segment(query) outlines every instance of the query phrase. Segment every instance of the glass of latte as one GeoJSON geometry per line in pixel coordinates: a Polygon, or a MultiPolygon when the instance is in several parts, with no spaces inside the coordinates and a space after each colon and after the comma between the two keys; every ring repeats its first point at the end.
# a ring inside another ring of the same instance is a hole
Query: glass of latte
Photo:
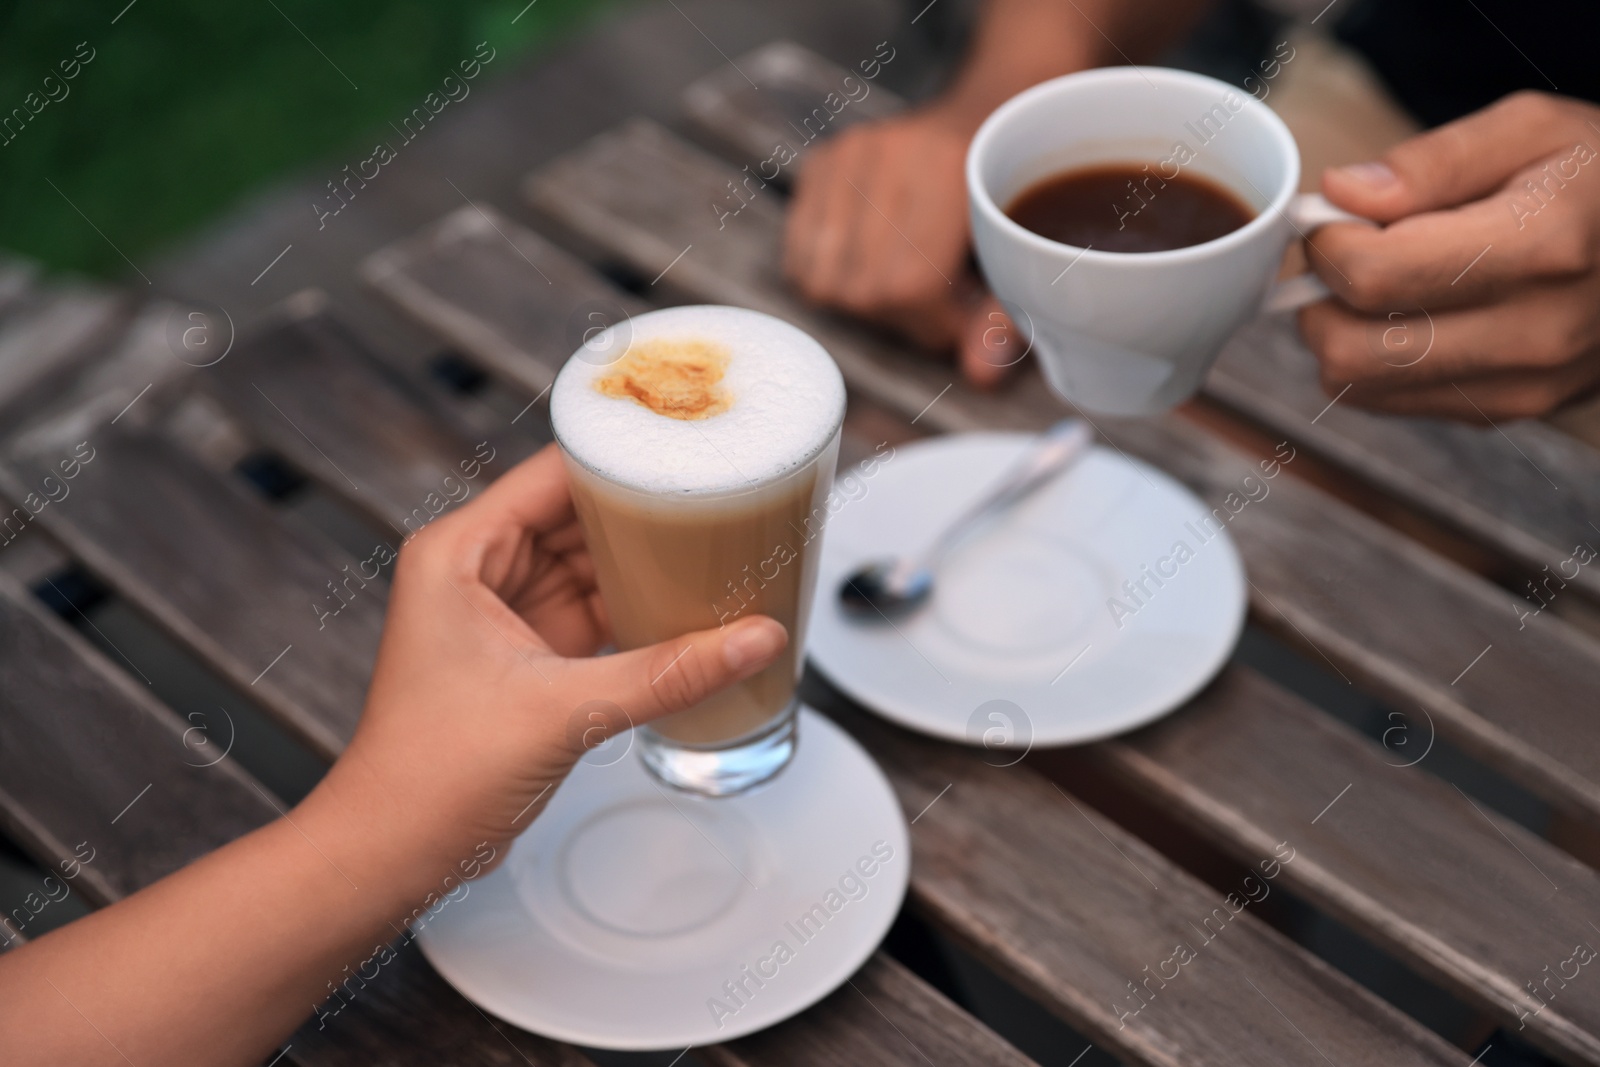
{"type": "Polygon", "coordinates": [[[785,625],[790,641],[779,659],[759,674],[637,731],[644,765],[662,782],[707,797],[737,794],[774,777],[788,762],[796,749],[797,686],[845,406],[843,378],[823,347],[799,329],[765,314],[732,307],[692,306],[660,310],[626,320],[585,344],[564,366],[551,391],[551,420],[569,472],[573,496],[618,649],[632,649],[760,613],[785,625]]]}

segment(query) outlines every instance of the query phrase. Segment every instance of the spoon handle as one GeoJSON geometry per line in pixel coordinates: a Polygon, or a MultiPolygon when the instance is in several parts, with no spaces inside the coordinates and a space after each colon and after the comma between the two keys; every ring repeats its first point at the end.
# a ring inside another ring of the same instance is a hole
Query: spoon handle
{"type": "Polygon", "coordinates": [[[966,510],[943,531],[918,561],[918,566],[932,568],[945,553],[978,523],[1026,497],[1078,459],[1093,442],[1093,432],[1082,419],[1069,418],[1059,421],[1042,434],[1034,445],[999,480],[992,489],[966,510]]]}

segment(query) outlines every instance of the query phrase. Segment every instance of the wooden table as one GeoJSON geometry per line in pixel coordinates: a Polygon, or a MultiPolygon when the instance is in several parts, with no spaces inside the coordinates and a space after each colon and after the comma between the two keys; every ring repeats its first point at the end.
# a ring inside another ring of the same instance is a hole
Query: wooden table
{"type": "MultiPolygon", "coordinates": [[[[1260,321],[1232,343],[1194,411],[1151,420],[1099,419],[1102,441],[1171,472],[1209,504],[1220,504],[1280,441],[1295,457],[1268,497],[1229,523],[1249,571],[1251,621],[1394,711],[1391,730],[1375,741],[1238,662],[1172,717],[1124,738],[997,768],[985,753],[903,732],[808,676],[807,697],[855,735],[885,768],[914,826],[910,907],[918,917],[1105,1051],[1131,1064],[1464,1064],[1472,1059],[1262,920],[1241,877],[1278,858],[1270,886],[1338,919],[1382,952],[1565,1063],[1600,1063],[1600,976],[1558,977],[1580,942],[1600,943],[1600,876],[1583,860],[1600,818],[1599,641],[1582,625],[1600,594],[1600,567],[1565,564],[1579,543],[1600,544],[1600,455],[1536,422],[1487,428],[1371,416],[1327,401],[1287,323],[1260,321]],[[1551,804],[1569,830],[1563,850],[1431,773],[1433,745],[1463,752],[1551,804]],[[1178,942],[1204,947],[1178,978],[1158,976],[1178,942]],[[1510,590],[1560,569],[1569,579],[1540,587],[1546,610],[1510,590]]],[[[488,441],[496,475],[549,440],[546,388],[594,310],[613,317],[664,302],[711,301],[768,310],[809,330],[836,356],[852,393],[844,463],[883,441],[985,428],[1041,429],[1064,411],[1031,367],[998,394],[972,393],[946,367],[796,300],[777,268],[785,194],[774,181],[722,224],[711,206],[818,107],[845,74],[795,46],[775,43],[688,87],[680,129],[632,119],[526,177],[523,204],[471,203],[369,258],[362,278],[453,353],[434,377],[362,345],[317,292],[301,293],[209,367],[173,359],[188,308],[43,285],[20,267],[0,267],[0,495],[29,514],[0,543],[0,813],[6,833],[49,867],[89,842],[96,856],[73,883],[96,904],[109,903],[275,816],[285,805],[231,758],[206,766],[186,721],[152,696],[133,664],[98,650],[11,574],[46,575],[66,560],[85,570],[325,761],[336,758],[354,726],[382,624],[385,591],[374,581],[329,621],[309,609],[364,542],[394,541],[435,511],[443,478],[488,441]],[[342,543],[238,474],[264,466],[311,482],[359,535],[342,543]],[[61,500],[37,504],[65,460],[88,455],[61,500]]],[[[1027,1057],[882,950],[840,992],[774,1030],[694,1054],[724,1064],[1027,1064],[1027,1057]]],[[[405,950],[334,1022],[300,1029],[283,1064],[587,1064],[585,1054],[488,1018],[444,984],[414,949],[405,950]]]]}

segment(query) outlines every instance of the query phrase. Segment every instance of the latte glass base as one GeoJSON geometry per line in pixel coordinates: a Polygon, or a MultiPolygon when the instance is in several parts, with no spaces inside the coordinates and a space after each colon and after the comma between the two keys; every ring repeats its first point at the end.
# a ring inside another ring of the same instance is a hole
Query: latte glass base
{"type": "Polygon", "coordinates": [[[638,729],[642,764],[658,780],[684,792],[711,797],[730,796],[745,792],[772,779],[792,760],[797,744],[797,701],[768,726],[729,745],[715,746],[688,745],[663,737],[647,726],[638,729]]]}

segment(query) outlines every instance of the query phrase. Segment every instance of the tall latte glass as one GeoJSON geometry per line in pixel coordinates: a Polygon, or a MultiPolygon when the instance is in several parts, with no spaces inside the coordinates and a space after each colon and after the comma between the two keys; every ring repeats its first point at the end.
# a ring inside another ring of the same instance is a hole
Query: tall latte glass
{"type": "Polygon", "coordinates": [[[693,306],[658,310],[626,321],[588,342],[566,363],[551,391],[552,423],[567,462],[573,496],[618,648],[628,650],[758,613],[772,616],[789,630],[787,651],[767,669],[695,706],[637,730],[643,762],[659,780],[708,797],[734,794],[770,780],[795,753],[798,679],[845,404],[843,379],[824,349],[801,330],[768,315],[733,307],[693,306]]]}

